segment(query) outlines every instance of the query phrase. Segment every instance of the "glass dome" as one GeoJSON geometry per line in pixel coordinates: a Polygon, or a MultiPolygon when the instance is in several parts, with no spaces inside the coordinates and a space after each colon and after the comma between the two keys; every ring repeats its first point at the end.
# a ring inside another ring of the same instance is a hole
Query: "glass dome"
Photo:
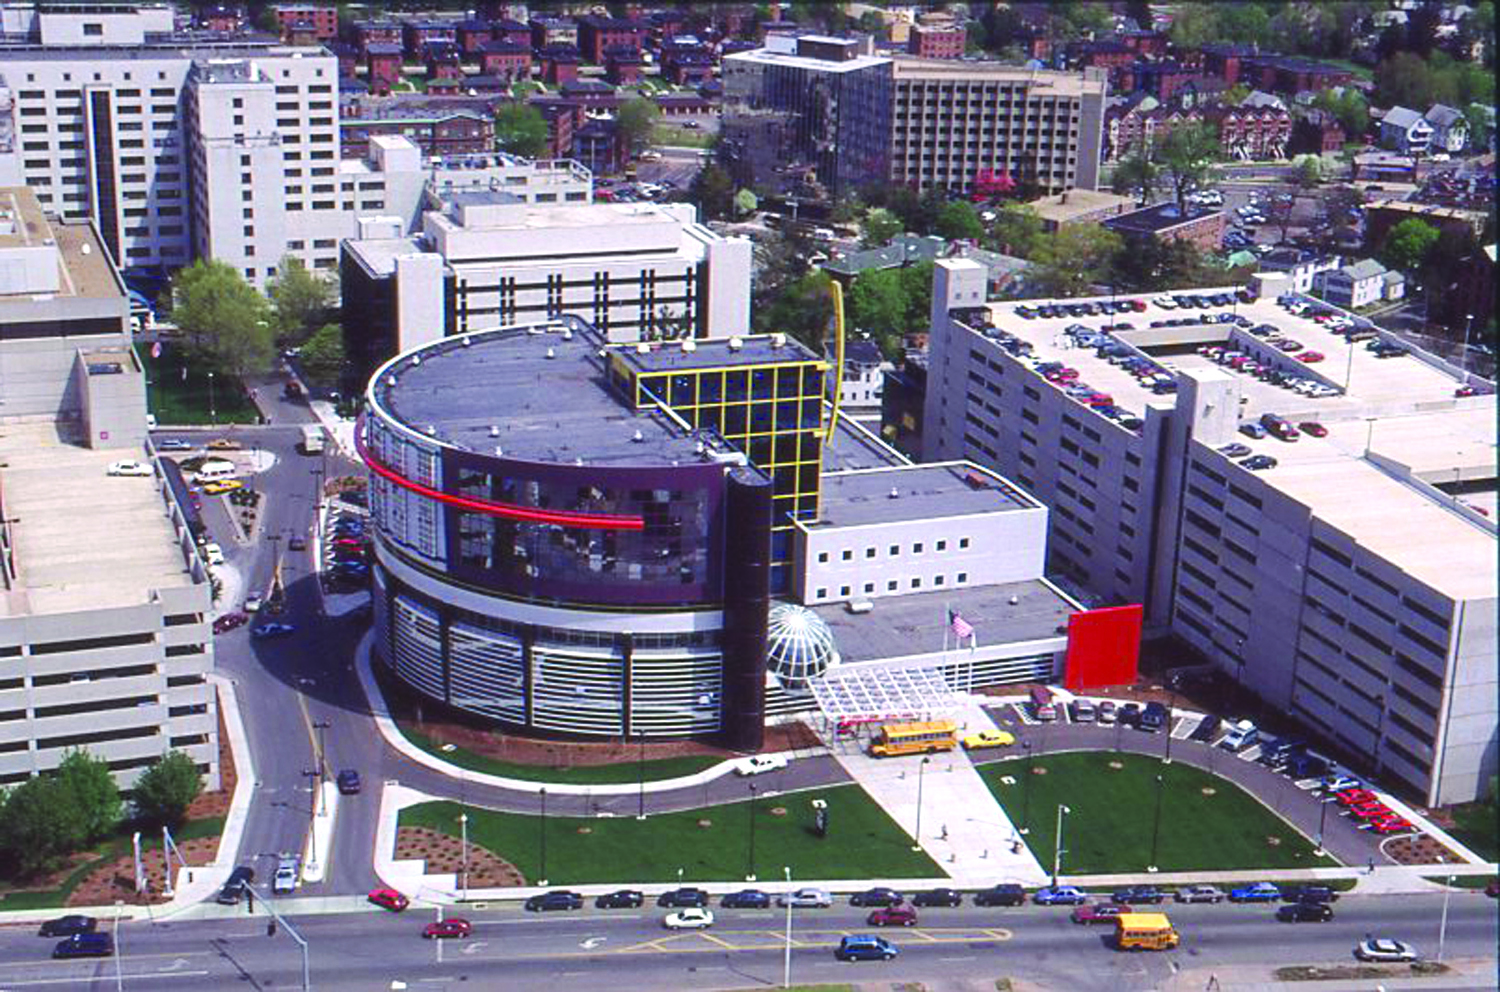
{"type": "Polygon", "coordinates": [[[833,633],[825,621],[810,609],[795,603],[774,603],[768,612],[768,668],[787,689],[805,689],[807,680],[821,675],[831,663],[838,663],[839,657],[833,633]]]}

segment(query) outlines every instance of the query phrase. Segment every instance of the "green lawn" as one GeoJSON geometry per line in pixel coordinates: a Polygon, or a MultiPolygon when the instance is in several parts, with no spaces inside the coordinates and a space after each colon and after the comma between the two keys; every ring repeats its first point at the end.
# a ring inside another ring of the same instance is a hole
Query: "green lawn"
{"type": "Polygon", "coordinates": [[[1492,862],[1500,860],[1500,814],[1497,810],[1496,799],[1488,802],[1466,804],[1455,807],[1451,811],[1456,824],[1448,833],[1486,860],[1492,862]]]}
{"type": "Polygon", "coordinates": [[[146,371],[148,409],[162,426],[185,424],[234,423],[255,423],[257,412],[238,379],[223,373],[215,373],[211,387],[207,374],[179,342],[167,342],[160,359],[152,359],[148,346],[135,349],[146,371]]]}
{"type": "MultiPolygon", "coordinates": [[[[428,753],[467,770],[528,781],[582,785],[637,783],[641,775],[641,764],[634,761],[605,765],[561,767],[519,764],[491,758],[460,748],[445,751],[443,745],[399,722],[398,727],[409,741],[428,753]]],[[[645,780],[654,781],[692,775],[725,760],[717,756],[698,755],[645,761],[645,780]]]]}
{"type": "MultiPolygon", "coordinates": [[[[642,822],[630,817],[549,816],[546,821],[547,876],[551,885],[676,882],[680,868],[683,883],[743,881],[749,858],[749,802],[742,802],[677,813],[654,814],[642,822]]],[[[793,879],[890,878],[938,877],[943,873],[925,853],[911,851],[909,837],[857,786],[848,785],[757,800],[755,815],[755,872],[761,880],[783,879],[783,865],[791,868],[793,879]],[[813,830],[812,798],[825,798],[829,807],[829,837],[820,840],[813,830]],[[785,815],[772,814],[777,807],[786,809],[785,815]]],[[[540,879],[541,817],[468,808],[470,840],[514,864],[528,880],[540,879]]],[[[400,826],[423,826],[457,836],[460,807],[453,802],[428,802],[401,811],[400,826]]]]}
{"type": "Polygon", "coordinates": [[[672,124],[658,123],[653,130],[652,144],[658,146],[669,146],[699,148],[710,148],[715,137],[713,133],[700,130],[688,129],[672,124]]]}
{"type": "MultiPolygon", "coordinates": [[[[1235,784],[1180,763],[1164,765],[1156,758],[1106,752],[1062,754],[1033,759],[1034,767],[1047,773],[1030,775],[1028,846],[1044,866],[1051,867],[1058,805],[1066,805],[1062,874],[1140,872],[1150,864],[1157,788],[1154,777],[1162,775],[1162,805],[1155,863],[1161,871],[1299,868],[1338,865],[1333,859],[1313,855],[1313,845],[1235,784]],[[1205,787],[1216,791],[1204,796],[1205,787]]],[[[980,766],[981,774],[1011,819],[1020,827],[1027,807],[1025,761],[1019,758],[980,766]],[[1003,776],[1015,777],[1015,784],[1002,784],[1003,776]]]]}
{"type": "Polygon", "coordinates": [[[1451,884],[1447,875],[1423,875],[1424,879],[1442,884],[1449,885],[1454,888],[1473,890],[1482,890],[1496,877],[1492,875],[1473,875],[1453,876],[1451,884]]]}

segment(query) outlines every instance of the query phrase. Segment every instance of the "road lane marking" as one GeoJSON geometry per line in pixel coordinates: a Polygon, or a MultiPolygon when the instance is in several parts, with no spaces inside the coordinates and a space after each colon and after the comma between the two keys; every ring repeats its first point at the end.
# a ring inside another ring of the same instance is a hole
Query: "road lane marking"
{"type": "MultiPolygon", "coordinates": [[[[88,984],[97,980],[91,977],[78,976],[74,977],[39,979],[6,979],[7,987],[25,987],[59,985],[73,985],[88,984]]],[[[187,972],[158,972],[147,974],[122,974],[121,982],[143,979],[157,980],[164,977],[171,978],[200,977],[208,976],[210,972],[206,970],[187,972]]]]}

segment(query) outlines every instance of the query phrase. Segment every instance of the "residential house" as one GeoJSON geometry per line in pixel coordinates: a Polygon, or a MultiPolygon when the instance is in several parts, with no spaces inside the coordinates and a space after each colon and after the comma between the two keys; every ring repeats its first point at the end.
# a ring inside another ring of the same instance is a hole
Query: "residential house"
{"type": "Polygon", "coordinates": [[[1385,147],[1404,155],[1420,155],[1428,152],[1434,129],[1419,112],[1408,108],[1397,106],[1387,111],[1380,121],[1379,133],[1381,144],[1385,147]]]}
{"type": "Polygon", "coordinates": [[[583,58],[592,64],[605,65],[609,54],[617,50],[639,54],[647,31],[645,25],[639,22],[596,15],[589,15],[580,18],[577,23],[577,42],[583,58]]]}
{"type": "Polygon", "coordinates": [[[1165,107],[1156,98],[1143,94],[1137,94],[1106,110],[1104,128],[1105,161],[1114,161],[1155,145],[1176,127],[1200,121],[1203,117],[1197,112],[1165,107]]]}
{"type": "Polygon", "coordinates": [[[461,51],[457,45],[452,43],[435,43],[427,46],[426,53],[427,79],[429,91],[432,83],[440,81],[458,81],[463,76],[461,51]]]}
{"type": "Polygon", "coordinates": [[[1221,149],[1226,157],[1241,160],[1281,159],[1285,157],[1287,144],[1292,130],[1291,116],[1279,100],[1269,103],[1253,104],[1248,100],[1236,107],[1210,109],[1205,116],[1218,127],[1221,149]]]}
{"type": "Polygon", "coordinates": [[[293,31],[300,32],[310,30],[315,40],[321,42],[330,41],[338,36],[338,23],[337,8],[332,5],[325,6],[310,4],[287,4],[275,6],[274,11],[283,40],[289,40],[293,31]]]}
{"type": "Polygon", "coordinates": [[[492,40],[510,42],[525,47],[529,50],[532,46],[532,35],[530,26],[522,21],[508,18],[503,18],[491,22],[492,40]]]}
{"type": "Polygon", "coordinates": [[[1357,309],[1379,302],[1386,297],[1386,277],[1388,270],[1374,259],[1365,259],[1350,265],[1317,273],[1313,279],[1313,289],[1325,301],[1345,309],[1357,309]]]}
{"type": "Polygon", "coordinates": [[[424,58],[427,47],[432,44],[441,43],[457,44],[458,21],[430,19],[431,20],[411,20],[403,23],[402,40],[406,55],[415,60],[424,58]]]}
{"type": "Polygon", "coordinates": [[[950,20],[943,20],[930,23],[920,23],[912,26],[908,36],[908,52],[921,58],[958,59],[965,55],[966,29],[950,20]]]}
{"type": "Polygon", "coordinates": [[[1259,259],[1259,269],[1263,272],[1278,272],[1287,276],[1290,290],[1301,293],[1308,293],[1312,291],[1315,277],[1320,273],[1340,268],[1344,262],[1340,256],[1322,256],[1314,252],[1293,248],[1277,248],[1259,259]]]}
{"type": "Polygon", "coordinates": [[[477,61],[483,46],[495,38],[492,23],[484,20],[475,19],[462,22],[457,27],[457,43],[467,61],[477,61]]]}
{"type": "Polygon", "coordinates": [[[531,31],[531,44],[534,49],[543,49],[555,46],[567,46],[577,48],[579,39],[578,23],[568,18],[540,17],[534,16],[529,23],[531,31]]]}
{"type": "Polygon", "coordinates": [[[537,50],[536,54],[540,64],[542,81],[549,85],[558,86],[578,78],[579,53],[575,45],[558,45],[537,50]]]}
{"type": "Polygon", "coordinates": [[[1462,153],[1468,142],[1468,125],[1464,114],[1458,110],[1441,104],[1436,104],[1424,115],[1424,119],[1433,130],[1430,147],[1433,152],[1462,153]]]}
{"type": "Polygon", "coordinates": [[[530,78],[532,66],[532,52],[529,46],[498,38],[482,44],[480,52],[481,73],[515,80],[530,78]]]}
{"type": "Polygon", "coordinates": [[[1288,155],[1334,153],[1340,151],[1348,138],[1338,117],[1325,111],[1314,109],[1302,115],[1293,124],[1292,135],[1288,145],[1288,155]]]}
{"type": "Polygon", "coordinates": [[[628,85],[637,82],[640,78],[644,61],[643,54],[638,51],[633,52],[623,49],[616,49],[606,52],[606,64],[605,79],[617,86],[628,85]]]}
{"type": "MultiPolygon", "coordinates": [[[[895,370],[894,364],[886,360],[877,342],[865,339],[849,340],[845,345],[843,371],[837,382],[839,391],[838,402],[842,409],[867,409],[881,406],[886,372],[895,370]]],[[[836,381],[831,374],[825,378],[826,388],[831,395],[836,381]]],[[[825,356],[832,365],[837,355],[829,344],[825,356]]]]}
{"type": "Polygon", "coordinates": [[[402,22],[391,20],[367,20],[358,22],[354,26],[355,44],[362,55],[368,55],[369,46],[373,44],[389,44],[400,45],[402,40],[402,22]]]}
{"type": "Polygon", "coordinates": [[[367,71],[367,81],[372,93],[384,95],[400,82],[402,77],[403,53],[402,45],[382,42],[371,42],[364,47],[367,71]]]}

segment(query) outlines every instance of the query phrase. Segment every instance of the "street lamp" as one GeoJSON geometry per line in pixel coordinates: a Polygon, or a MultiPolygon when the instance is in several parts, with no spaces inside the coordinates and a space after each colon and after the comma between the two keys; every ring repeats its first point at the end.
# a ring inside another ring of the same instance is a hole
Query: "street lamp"
{"type": "Polygon", "coordinates": [[[749,820],[746,882],[752,882],[757,881],[754,864],[755,845],[756,811],[756,787],[752,782],[749,786],[750,799],[749,804],[749,820]]]}
{"type": "Polygon", "coordinates": [[[931,762],[930,756],[924,755],[919,765],[916,819],[912,850],[921,852],[920,831],[922,808],[922,798],[925,767],[931,762]]]}
{"type": "Polygon", "coordinates": [[[1175,692],[1169,688],[1168,692],[1169,698],[1165,723],[1166,738],[1163,764],[1170,764],[1172,760],[1171,753],[1173,726],[1173,712],[1175,708],[1175,692]]]}
{"type": "Polygon", "coordinates": [[[1025,768],[1023,788],[1023,822],[1019,832],[1023,835],[1029,834],[1029,812],[1030,784],[1032,777],[1032,763],[1031,759],[1032,745],[1029,740],[1023,740],[1022,745],[1025,756],[1025,768]]]}
{"type": "MultiPolygon", "coordinates": [[[[113,938],[114,948],[114,956],[116,963],[115,973],[117,992],[123,992],[122,953],[119,936],[119,929],[123,900],[117,898],[114,903],[115,907],[114,932],[113,938]]],[[[170,873],[170,863],[166,867],[170,873]]]]}
{"type": "Polygon", "coordinates": [[[1064,849],[1062,845],[1063,829],[1063,815],[1072,812],[1069,806],[1059,804],[1057,808],[1057,816],[1055,832],[1054,862],[1052,873],[1052,887],[1056,888],[1060,871],[1060,859],[1064,849]]]}
{"type": "Polygon", "coordinates": [[[312,725],[318,732],[318,771],[321,782],[326,780],[326,744],[325,731],[331,727],[331,721],[316,721],[312,725]]]}
{"type": "Polygon", "coordinates": [[[1445,887],[1436,960],[1441,963],[1444,952],[1449,904],[1449,900],[1456,877],[1450,874],[1447,878],[1445,887]]]}
{"type": "Polygon", "coordinates": [[[540,867],[538,884],[545,887],[548,883],[546,868],[546,803],[547,791],[545,787],[539,789],[541,807],[540,824],[540,867]]]}
{"type": "Polygon", "coordinates": [[[461,863],[462,867],[461,884],[462,900],[467,902],[468,876],[467,822],[468,818],[466,812],[461,812],[458,818],[461,829],[461,863]]]}
{"type": "Polygon", "coordinates": [[[789,866],[785,866],[784,871],[787,887],[785,898],[786,908],[785,931],[784,968],[783,989],[790,989],[790,976],[792,937],[792,905],[791,872],[789,866]]]}
{"type": "Polygon", "coordinates": [[[1325,853],[1323,845],[1326,820],[1326,815],[1329,803],[1325,800],[1320,803],[1320,818],[1315,850],[1315,854],[1321,856],[1325,853]]]}
{"type": "Polygon", "coordinates": [[[313,821],[309,831],[309,865],[314,867],[318,866],[318,860],[316,842],[316,821],[321,795],[321,788],[317,785],[312,783],[314,779],[321,780],[320,772],[315,768],[304,770],[303,774],[310,780],[309,791],[311,799],[311,814],[313,821]]]}
{"type": "Polygon", "coordinates": [[[1151,847],[1150,862],[1147,867],[1147,871],[1153,873],[1157,872],[1158,868],[1156,864],[1164,782],[1163,776],[1159,774],[1154,777],[1157,787],[1151,847]]]}
{"type": "Polygon", "coordinates": [[[216,414],[214,394],[214,372],[208,370],[207,376],[210,394],[210,418],[211,422],[216,424],[216,414]]]}

